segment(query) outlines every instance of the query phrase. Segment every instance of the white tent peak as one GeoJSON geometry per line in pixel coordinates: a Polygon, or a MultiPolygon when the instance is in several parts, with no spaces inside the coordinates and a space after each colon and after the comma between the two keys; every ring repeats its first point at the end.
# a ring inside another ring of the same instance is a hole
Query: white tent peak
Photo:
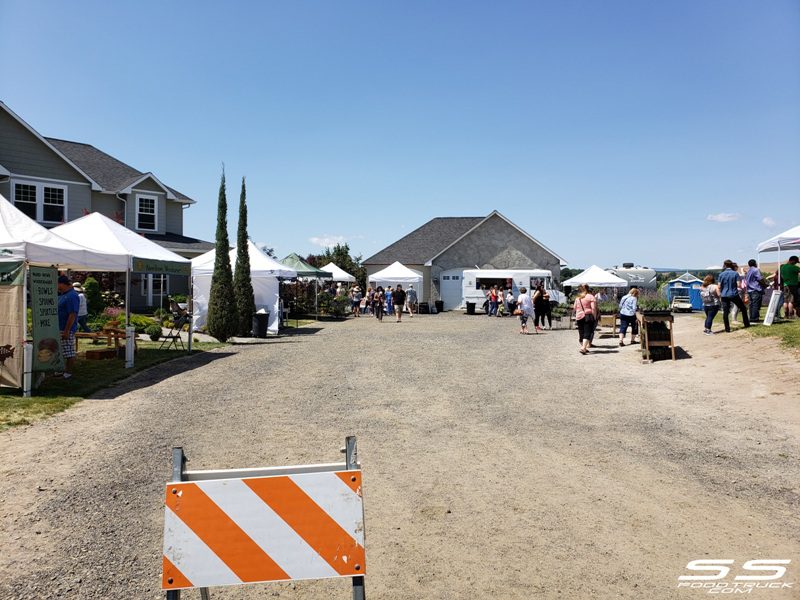
{"type": "MultiPolygon", "coordinates": [[[[252,276],[269,276],[290,279],[296,277],[296,271],[265,254],[255,243],[248,239],[248,252],[252,276]]],[[[209,275],[213,274],[216,250],[213,249],[191,260],[193,275],[209,275]]],[[[233,248],[229,253],[232,270],[235,268],[237,248],[233,248]]]]}
{"type": "Polygon", "coordinates": [[[76,242],[83,239],[90,240],[92,248],[102,251],[126,254],[131,258],[136,258],[165,261],[188,264],[190,261],[116,222],[98,212],[94,212],[87,215],[54,228],[53,232],[71,241],[76,242]]]}
{"type": "Polygon", "coordinates": [[[761,243],[757,247],[757,252],[787,251],[791,251],[800,249],[800,225],[797,225],[761,243]]]}
{"type": "Polygon", "coordinates": [[[32,264],[57,266],[64,269],[119,271],[127,271],[128,257],[118,253],[96,251],[62,237],[44,227],[23,213],[0,194],[0,258],[7,260],[25,260],[32,264]]]}
{"type": "Polygon", "coordinates": [[[562,286],[568,286],[575,287],[583,284],[598,287],[628,287],[628,281],[617,276],[595,265],[592,266],[574,277],[562,282],[562,286]]]}
{"type": "Polygon", "coordinates": [[[330,262],[319,269],[326,272],[330,272],[332,275],[331,279],[336,282],[355,282],[356,278],[342,269],[332,262],[330,262]]]}
{"type": "Polygon", "coordinates": [[[378,285],[399,283],[401,284],[414,283],[418,284],[422,282],[422,273],[411,269],[407,267],[398,261],[396,261],[382,270],[375,273],[368,277],[369,281],[374,282],[378,285]]]}

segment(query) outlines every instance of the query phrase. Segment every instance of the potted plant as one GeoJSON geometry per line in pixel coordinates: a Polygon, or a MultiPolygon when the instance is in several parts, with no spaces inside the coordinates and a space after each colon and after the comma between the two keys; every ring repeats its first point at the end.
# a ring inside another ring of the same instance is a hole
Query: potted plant
{"type": "Polygon", "coordinates": [[[158,341],[162,334],[162,330],[160,326],[156,324],[152,324],[145,329],[145,334],[149,336],[152,341],[158,341]]]}

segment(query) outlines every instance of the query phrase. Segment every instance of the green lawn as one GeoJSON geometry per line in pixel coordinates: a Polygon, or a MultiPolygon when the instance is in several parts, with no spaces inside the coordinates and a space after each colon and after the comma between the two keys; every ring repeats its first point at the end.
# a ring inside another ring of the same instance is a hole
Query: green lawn
{"type": "MultiPolygon", "coordinates": [[[[134,368],[125,369],[123,360],[87,360],[79,356],[76,361],[73,378],[69,380],[55,377],[48,377],[30,398],[23,398],[20,390],[0,389],[0,431],[13,426],[26,424],[64,410],[79,401],[104,388],[109,387],[136,373],[160,363],[186,356],[186,352],[178,350],[158,350],[159,342],[139,341],[134,368]]],[[[226,346],[220,343],[193,343],[193,353],[203,352],[211,349],[226,346]]],[[[91,347],[84,342],[81,346],[81,350],[91,347]]]]}
{"type": "Polygon", "coordinates": [[[752,335],[759,337],[779,337],[783,345],[795,349],[800,348],[800,319],[784,321],[777,322],[770,326],[756,325],[749,329],[752,335]]]}

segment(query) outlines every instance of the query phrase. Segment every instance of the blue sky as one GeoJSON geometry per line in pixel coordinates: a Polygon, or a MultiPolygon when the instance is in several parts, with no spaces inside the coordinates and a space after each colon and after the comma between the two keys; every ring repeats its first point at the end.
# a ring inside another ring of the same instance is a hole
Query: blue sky
{"type": "Polygon", "coordinates": [[[54,2],[0,0],[0,98],[43,135],[90,143],[141,170],[149,171],[198,201],[186,214],[185,234],[213,240],[220,168],[224,161],[228,178],[229,228],[234,236],[240,176],[247,175],[251,238],[275,247],[278,254],[320,252],[319,242],[343,240],[366,258],[433,217],[486,215],[495,208],[576,266],[610,266],[626,260],[653,266],[704,267],[730,258],[749,259],[759,241],[800,222],[800,4],[793,0],[730,1],[398,2],[54,2]]]}

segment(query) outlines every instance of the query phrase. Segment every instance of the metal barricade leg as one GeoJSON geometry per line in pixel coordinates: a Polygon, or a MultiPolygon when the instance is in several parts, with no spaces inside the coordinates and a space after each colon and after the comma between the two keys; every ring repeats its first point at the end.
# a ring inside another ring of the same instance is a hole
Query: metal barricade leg
{"type": "MultiPolygon", "coordinates": [[[[346,467],[349,470],[358,469],[357,444],[355,436],[347,436],[345,443],[346,467]]],[[[365,584],[363,576],[356,576],[352,578],[353,586],[353,600],[365,600],[365,584]]]]}

